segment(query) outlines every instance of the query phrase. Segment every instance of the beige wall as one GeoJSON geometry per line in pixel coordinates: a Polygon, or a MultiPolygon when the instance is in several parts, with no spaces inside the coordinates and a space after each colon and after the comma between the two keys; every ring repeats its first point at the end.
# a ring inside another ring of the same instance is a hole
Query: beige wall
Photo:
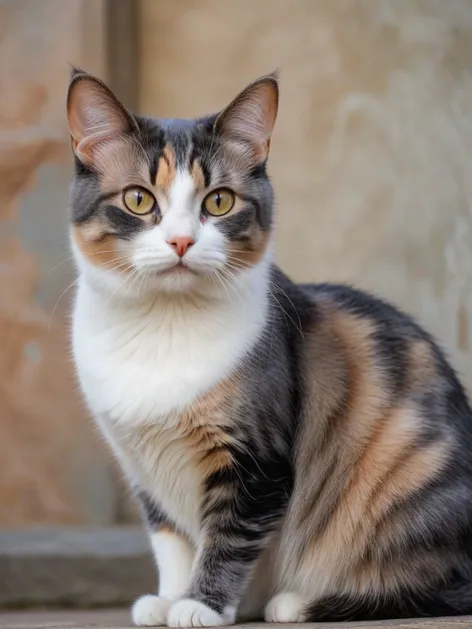
{"type": "MultiPolygon", "coordinates": [[[[280,115],[274,139],[270,166],[278,197],[278,261],[298,280],[348,280],[387,296],[414,313],[441,338],[472,390],[471,329],[472,289],[472,0],[168,0],[135,0],[140,12],[141,110],[161,116],[192,116],[220,108],[250,80],[278,66],[282,69],[280,115]]],[[[37,523],[110,523],[116,521],[123,499],[110,468],[111,456],[103,451],[76,393],[69,358],[64,316],[69,306],[66,292],[52,317],[53,307],[74,277],[68,251],[66,207],[71,161],[63,108],[70,61],[106,78],[104,0],[5,0],[0,10],[0,527],[37,523]]]]}
{"type": "Polygon", "coordinates": [[[104,454],[76,391],[69,357],[68,332],[64,323],[64,314],[68,307],[67,293],[53,313],[54,306],[73,278],[67,235],[67,194],[71,165],[68,135],[64,113],[64,105],[69,73],[68,63],[82,63],[97,73],[104,73],[103,42],[103,3],[99,0],[9,0],[0,4],[0,385],[0,527],[58,523],[66,524],[106,523],[114,520],[117,507],[116,487],[110,471],[109,456],[104,454]]]}
{"type": "Polygon", "coordinates": [[[417,315],[441,339],[472,389],[471,330],[472,290],[472,0],[232,0],[141,0],[142,111],[161,116],[192,116],[220,108],[250,80],[279,66],[282,72],[280,114],[272,145],[270,169],[278,196],[278,259],[286,270],[300,280],[348,280],[386,296],[417,315]]]}

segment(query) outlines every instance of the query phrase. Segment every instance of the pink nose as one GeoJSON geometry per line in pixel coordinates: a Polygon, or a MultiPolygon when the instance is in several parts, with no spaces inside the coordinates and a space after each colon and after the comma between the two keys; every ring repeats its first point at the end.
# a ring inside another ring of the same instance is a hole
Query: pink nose
{"type": "Polygon", "coordinates": [[[192,238],[188,237],[175,237],[166,242],[173,248],[181,258],[186,252],[195,242],[192,238]]]}

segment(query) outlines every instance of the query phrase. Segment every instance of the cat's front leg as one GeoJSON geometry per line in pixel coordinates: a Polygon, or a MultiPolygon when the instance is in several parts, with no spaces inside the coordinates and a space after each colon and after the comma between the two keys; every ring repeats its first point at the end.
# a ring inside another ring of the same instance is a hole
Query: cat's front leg
{"type": "Polygon", "coordinates": [[[267,453],[262,459],[246,450],[236,450],[226,457],[226,464],[206,478],[203,512],[203,532],[193,570],[191,583],[185,597],[171,606],[166,623],[171,627],[196,627],[234,624],[240,602],[256,564],[285,511],[292,486],[292,477],[290,465],[286,459],[276,452],[267,453]]]}
{"type": "Polygon", "coordinates": [[[139,494],[149,527],[150,540],[159,575],[159,586],[158,595],[148,594],[141,596],[134,604],[131,612],[133,623],[139,626],[166,626],[168,613],[173,603],[184,595],[190,584],[192,566],[195,554],[195,550],[187,538],[176,529],[171,522],[146,493],[139,494]]]}

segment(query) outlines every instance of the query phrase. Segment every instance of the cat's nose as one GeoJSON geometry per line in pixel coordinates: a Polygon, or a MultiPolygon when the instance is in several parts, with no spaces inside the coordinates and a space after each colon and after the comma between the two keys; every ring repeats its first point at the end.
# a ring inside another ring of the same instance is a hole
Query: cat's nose
{"type": "Polygon", "coordinates": [[[175,237],[167,241],[169,245],[173,248],[181,258],[186,252],[195,242],[192,238],[188,237],[175,237]]]}

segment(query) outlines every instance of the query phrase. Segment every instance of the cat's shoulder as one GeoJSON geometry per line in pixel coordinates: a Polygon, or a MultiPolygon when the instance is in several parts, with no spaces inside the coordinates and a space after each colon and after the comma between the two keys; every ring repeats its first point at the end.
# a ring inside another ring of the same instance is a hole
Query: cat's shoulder
{"type": "Polygon", "coordinates": [[[319,308],[328,305],[334,310],[342,312],[360,319],[368,319],[385,330],[414,337],[429,342],[434,342],[432,338],[415,318],[402,310],[391,302],[372,293],[355,287],[349,284],[335,283],[319,283],[317,284],[297,284],[298,289],[319,308]]]}
{"type": "Polygon", "coordinates": [[[281,297],[293,308],[302,312],[310,311],[312,322],[329,315],[330,312],[341,312],[359,319],[364,318],[402,334],[406,332],[424,340],[432,341],[431,337],[413,317],[407,314],[392,303],[369,292],[344,283],[294,283],[279,267],[273,265],[271,275],[272,289],[280,301],[281,297]]]}

